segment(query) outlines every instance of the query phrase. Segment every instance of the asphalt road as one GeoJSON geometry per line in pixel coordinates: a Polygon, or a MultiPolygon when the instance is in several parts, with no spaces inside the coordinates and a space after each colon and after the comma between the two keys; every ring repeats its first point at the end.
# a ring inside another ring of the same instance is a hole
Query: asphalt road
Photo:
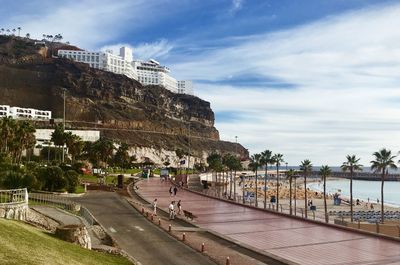
{"type": "Polygon", "coordinates": [[[120,247],[144,265],[194,265],[198,264],[201,265],[216,264],[207,257],[193,250],[184,244],[171,237],[166,233],[150,223],[127,202],[124,198],[117,194],[112,192],[106,192],[96,191],[89,192],[83,197],[75,199],[89,209],[89,210],[107,231],[116,241],[120,247]]]}

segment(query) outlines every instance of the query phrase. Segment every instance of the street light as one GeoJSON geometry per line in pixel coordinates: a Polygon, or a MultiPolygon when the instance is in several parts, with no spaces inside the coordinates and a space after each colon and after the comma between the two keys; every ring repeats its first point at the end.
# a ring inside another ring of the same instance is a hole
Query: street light
{"type": "MultiPolygon", "coordinates": [[[[66,88],[62,88],[63,92],[63,133],[65,130],[65,125],[66,109],[66,88]]],[[[64,164],[65,158],[65,143],[63,143],[62,157],[62,161],[64,164]]]]}

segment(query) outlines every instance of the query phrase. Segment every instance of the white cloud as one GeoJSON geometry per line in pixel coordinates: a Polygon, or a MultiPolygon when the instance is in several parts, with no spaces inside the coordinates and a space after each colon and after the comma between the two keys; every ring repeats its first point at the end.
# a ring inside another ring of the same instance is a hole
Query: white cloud
{"type": "Polygon", "coordinates": [[[151,43],[143,43],[138,45],[134,47],[134,51],[137,56],[137,58],[140,58],[145,60],[153,58],[157,59],[161,59],[168,55],[173,48],[173,45],[163,38],[162,40],[151,43]]]}
{"type": "Polygon", "coordinates": [[[33,38],[42,38],[42,33],[53,34],[61,33],[64,37],[64,41],[68,41],[85,49],[97,49],[102,45],[118,38],[121,34],[126,33],[127,28],[139,27],[144,24],[147,19],[147,14],[150,9],[154,13],[156,3],[152,4],[144,0],[137,0],[133,1],[127,0],[114,1],[110,0],[86,0],[82,1],[66,1],[55,4],[53,2],[43,1],[31,8],[37,8],[37,10],[32,10],[28,13],[14,15],[3,22],[3,27],[15,27],[15,25],[21,26],[24,32],[29,32],[33,38]],[[39,8],[47,5],[53,8],[39,8]]]}
{"type": "Polygon", "coordinates": [[[232,0],[232,2],[230,12],[233,14],[240,10],[243,6],[244,0],[232,0]]]}
{"type": "Polygon", "coordinates": [[[99,50],[112,50],[115,54],[119,54],[119,48],[125,46],[131,48],[133,51],[133,58],[142,60],[155,59],[162,59],[168,56],[170,52],[173,48],[173,45],[163,38],[162,40],[156,42],[150,43],[142,43],[136,46],[133,46],[127,43],[120,43],[109,45],[104,46],[99,50]]]}
{"type": "Polygon", "coordinates": [[[234,141],[234,136],[238,135],[240,141],[253,152],[259,152],[266,148],[279,152],[284,153],[289,164],[297,165],[301,159],[310,158],[316,164],[338,165],[344,160],[345,155],[354,153],[361,156],[364,164],[368,165],[373,152],[384,146],[392,149],[396,153],[400,148],[400,144],[396,142],[400,135],[400,101],[389,99],[400,99],[400,81],[398,77],[400,70],[400,32],[396,29],[400,22],[400,5],[377,7],[344,14],[276,33],[252,36],[239,43],[235,43],[228,47],[205,52],[191,57],[170,67],[181,78],[218,81],[236,77],[251,76],[277,80],[283,84],[292,84],[295,88],[281,89],[266,86],[261,87],[207,84],[197,83],[197,94],[211,102],[214,112],[240,112],[239,120],[226,122],[217,120],[216,124],[221,134],[222,139],[234,141]]]}

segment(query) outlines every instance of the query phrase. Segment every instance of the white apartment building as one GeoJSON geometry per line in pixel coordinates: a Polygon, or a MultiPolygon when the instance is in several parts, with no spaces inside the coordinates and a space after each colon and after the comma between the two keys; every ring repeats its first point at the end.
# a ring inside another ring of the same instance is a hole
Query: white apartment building
{"type": "Polygon", "coordinates": [[[168,67],[159,65],[161,64],[154,59],[150,59],[148,62],[142,61],[134,61],[133,64],[134,68],[136,71],[138,76],[138,80],[141,84],[146,85],[158,85],[163,86],[167,89],[175,93],[178,93],[178,83],[176,79],[169,75],[170,71],[168,67]]]}
{"type": "Polygon", "coordinates": [[[0,118],[3,117],[11,117],[15,119],[26,119],[43,120],[47,120],[51,119],[52,115],[51,111],[47,111],[30,108],[13,107],[6,105],[0,105],[0,118]]]}
{"type": "Polygon", "coordinates": [[[178,93],[180,94],[184,94],[193,95],[194,91],[193,86],[193,81],[189,80],[180,80],[182,81],[178,81],[178,93]]]}
{"type": "Polygon", "coordinates": [[[131,48],[125,47],[120,47],[120,55],[114,55],[112,51],[108,50],[104,52],[95,52],[80,50],[58,50],[58,56],[70,59],[75,61],[84,63],[89,64],[90,67],[107,71],[112,72],[118,74],[122,74],[128,77],[133,79],[137,79],[137,75],[133,66],[132,65],[133,57],[131,48]]]}
{"type": "MultiPolygon", "coordinates": [[[[92,130],[65,130],[65,132],[71,132],[71,133],[80,137],[82,141],[87,142],[94,142],[100,139],[100,131],[92,130]]],[[[51,136],[54,131],[54,129],[36,129],[35,134],[36,141],[36,145],[47,146],[49,142],[50,144],[51,138],[51,136]]]]}

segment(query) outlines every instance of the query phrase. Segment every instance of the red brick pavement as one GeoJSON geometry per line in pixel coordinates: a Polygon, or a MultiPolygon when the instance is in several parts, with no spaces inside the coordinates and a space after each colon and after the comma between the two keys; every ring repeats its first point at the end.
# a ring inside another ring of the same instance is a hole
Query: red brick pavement
{"type": "Polygon", "coordinates": [[[327,264],[400,264],[400,243],[359,233],[341,230],[336,228],[294,219],[237,205],[206,197],[188,191],[178,190],[177,197],[170,197],[169,192],[170,183],[162,182],[158,179],[151,179],[139,182],[139,193],[149,201],[157,198],[159,207],[166,209],[172,200],[182,200],[182,208],[191,212],[198,217],[195,222],[199,227],[211,230],[262,251],[265,251],[300,264],[314,265],[327,264]]]}

